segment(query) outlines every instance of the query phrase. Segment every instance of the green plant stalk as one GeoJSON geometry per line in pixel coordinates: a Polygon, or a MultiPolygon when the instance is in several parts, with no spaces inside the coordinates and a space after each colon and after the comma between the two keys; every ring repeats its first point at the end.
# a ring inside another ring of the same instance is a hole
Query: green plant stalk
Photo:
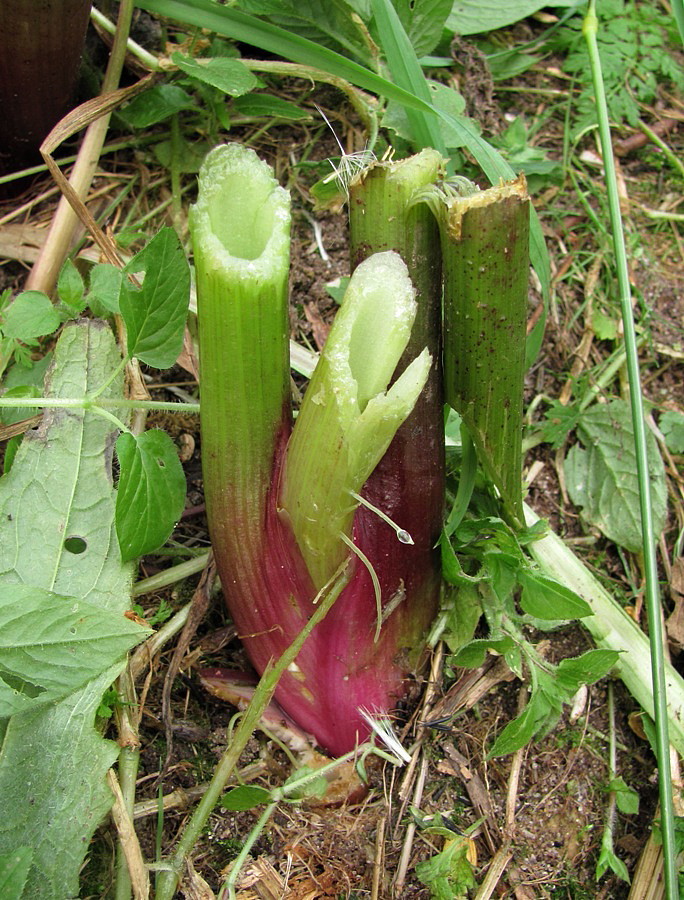
{"type": "MultiPolygon", "coordinates": [[[[404,588],[413,624],[416,663],[424,630],[430,625],[438,607],[441,588],[441,558],[438,544],[444,515],[445,467],[441,349],[441,257],[438,226],[428,207],[411,203],[415,192],[433,185],[443,174],[444,162],[437,150],[427,149],[403,161],[375,163],[360,173],[349,184],[350,251],[352,271],[372,253],[391,250],[399,254],[407,266],[416,292],[417,312],[409,342],[394,373],[396,377],[425,346],[433,357],[427,383],[408,419],[397,432],[389,448],[364,487],[364,496],[391,516],[413,539],[412,546],[396,542],[382,547],[385,556],[383,594],[388,599],[404,588]]],[[[366,510],[358,509],[367,529],[366,548],[370,553],[371,534],[381,540],[381,527],[366,510]]]]}
{"type": "Polygon", "coordinates": [[[676,867],[675,837],[668,727],[668,701],[663,648],[662,613],[658,580],[655,538],[653,528],[645,424],[635,329],[632,311],[629,277],[606,99],[597,40],[598,23],[594,0],[590,0],[588,11],[583,24],[583,33],[588,47],[597,109],[597,117],[605,174],[621,304],[637,464],[643,545],[646,601],[651,651],[651,668],[661,811],[665,891],[668,900],[678,898],[678,883],[676,867]]]}
{"type": "Polygon", "coordinates": [[[515,181],[466,196],[447,198],[440,215],[444,277],[444,371],[446,400],[462,417],[476,446],[481,463],[500,492],[507,517],[514,523],[522,523],[522,433],[527,295],[529,272],[529,201],[522,176],[515,181]]]}
{"type": "MultiPolygon", "coordinates": [[[[572,590],[585,600],[592,609],[593,615],[582,618],[581,623],[589,632],[598,647],[618,651],[620,655],[615,671],[635,699],[649,716],[654,716],[654,698],[651,681],[651,651],[648,638],[637,624],[605,590],[587,568],[557,535],[550,530],[545,536],[529,544],[530,553],[543,571],[572,590]]],[[[670,701],[666,712],[672,744],[680,754],[684,754],[684,681],[677,671],[667,663],[663,670],[670,701]]],[[[527,526],[533,526],[540,518],[525,504],[524,509],[527,526]]]]}
{"type": "MultiPolygon", "coordinates": [[[[280,499],[316,589],[320,588],[349,552],[340,534],[350,537],[358,501],[351,494],[359,492],[384,454],[396,432],[411,411],[425,383],[432,360],[427,350],[415,357],[390,389],[386,387],[409,340],[417,308],[406,266],[397,254],[383,252],[368,259],[356,269],[306,394],[287,450],[280,499]]],[[[383,532],[388,535],[388,526],[382,522],[383,532]]]]}
{"type": "Polygon", "coordinates": [[[276,663],[271,662],[265,670],[255,690],[254,697],[243,715],[231,742],[220,759],[210,783],[185,829],[169,862],[170,868],[160,873],[155,900],[172,900],[180,874],[213,809],[220,798],[230,777],[237,765],[240,756],[272,698],[280,679],[289,666],[293,664],[314,628],[322,622],[344,589],[350,578],[346,561],[319,594],[310,619],[276,663]]]}
{"type": "MultiPolygon", "coordinates": [[[[214,545],[241,562],[248,573],[257,564],[250,548],[262,547],[266,503],[280,431],[289,427],[288,329],[287,288],[289,268],[289,196],[275,181],[269,167],[250,150],[235,144],[210,152],[200,177],[200,197],[190,213],[200,303],[198,317],[201,358],[201,428],[207,508],[214,545]]],[[[224,590],[229,591],[237,575],[223,567],[220,572],[224,590]]]]}

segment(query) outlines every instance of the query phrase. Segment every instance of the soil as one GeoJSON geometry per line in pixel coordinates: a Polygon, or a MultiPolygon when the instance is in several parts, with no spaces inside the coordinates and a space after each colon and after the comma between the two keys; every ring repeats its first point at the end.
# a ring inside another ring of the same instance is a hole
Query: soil
{"type": "MultiPolygon", "coordinates": [[[[432,895],[416,876],[416,865],[444,847],[445,838],[415,826],[418,817],[440,816],[467,851],[479,884],[500,863],[501,873],[484,896],[524,898],[628,898],[630,886],[610,874],[597,882],[595,874],[607,808],[608,686],[605,680],[586,689],[550,733],[512,757],[488,758],[492,740],[524,705],[528,689],[490,659],[478,673],[453,670],[439,648],[432,679],[420,674],[411,703],[397,716],[396,727],[414,758],[405,771],[377,765],[369,767],[369,787],[362,800],[327,806],[318,800],[282,805],[255,845],[237,884],[242,898],[427,898],[432,895]],[[439,715],[465,687],[473,699],[445,720],[439,715]]],[[[169,758],[162,712],[162,688],[174,647],[165,648],[155,659],[143,688],[138,802],[180,791],[180,801],[164,813],[161,852],[172,848],[196,799],[191,790],[207,782],[228,738],[233,709],[201,689],[196,670],[214,665],[249,668],[216,588],[211,607],[186,650],[171,690],[173,745],[169,758]]],[[[657,410],[684,410],[684,249],[680,223],[654,224],[644,211],[668,196],[681,198],[681,181],[648,146],[623,159],[620,166],[630,204],[628,222],[636,312],[645,336],[640,358],[647,398],[657,410]]],[[[534,197],[552,258],[554,294],[541,351],[527,378],[526,401],[558,397],[572,374],[576,378],[604,360],[613,345],[596,337],[581,343],[591,327],[587,303],[609,316],[617,315],[607,245],[600,247],[574,191],[566,183],[534,197]]],[[[322,128],[304,126],[273,129],[253,144],[294,190],[294,216],[291,323],[293,339],[319,350],[336,309],[325,285],[348,273],[346,214],[314,212],[307,173],[287,174],[292,160],[322,160],[338,155],[332,137],[322,128]]],[[[638,609],[642,582],[639,564],[587,528],[564,494],[559,456],[543,444],[527,454],[526,468],[535,472],[527,501],[595,567],[617,595],[638,609]]],[[[641,727],[637,706],[619,682],[614,684],[619,773],[640,795],[639,815],[616,815],[614,848],[632,875],[651,832],[658,802],[655,760],[641,727]]],[[[534,88],[554,86],[551,62],[507,84],[516,94],[479,81],[475,94],[468,87],[483,64],[481,54],[460,42],[451,49],[464,70],[461,86],[473,111],[484,102],[488,130],[500,133],[511,110],[546,122],[534,139],[556,159],[562,156],[562,121],[547,113],[534,88]]],[[[194,852],[182,889],[187,898],[213,897],[257,819],[258,811],[231,812],[217,808],[194,852]]],[[[149,423],[166,428],[180,444],[188,483],[187,509],[174,538],[181,546],[195,550],[209,547],[201,481],[201,443],[195,417],[150,416],[149,423]]],[[[244,780],[270,788],[283,783],[293,768],[278,742],[257,731],[242,755],[238,766],[244,780]]],[[[678,597],[666,590],[676,541],[684,525],[682,459],[667,460],[672,512],[660,548],[666,612],[678,597]]],[[[98,837],[84,873],[84,897],[110,897],[112,832],[107,826],[98,837]]],[[[364,137],[344,99],[329,88],[306,97],[324,109],[349,149],[359,149],[364,137]]],[[[530,635],[556,660],[581,653],[591,646],[587,633],[576,625],[548,634],[530,635]]],[[[143,614],[151,615],[163,600],[176,610],[191,598],[199,576],[142,599],[143,614]]],[[[105,188],[109,178],[137,167],[152,169],[153,158],[140,152],[115,155],[92,189],[105,188]]],[[[32,256],[24,248],[0,267],[0,285],[20,290],[32,256]]],[[[190,374],[178,367],[153,381],[154,399],[175,396],[170,389],[196,390],[190,374]]],[[[136,823],[145,859],[155,859],[159,837],[155,804],[136,823]]],[[[21,221],[30,227],[46,225],[55,207],[52,198],[29,208],[21,221]]],[[[2,203],[0,217],[40,194],[50,183],[41,177],[20,198],[2,203]]],[[[684,128],[678,127],[667,138],[674,153],[684,159],[684,128]]],[[[168,563],[158,556],[142,561],[141,578],[155,573],[168,563]]],[[[282,92],[300,95],[302,84],[284,82],[282,92]]],[[[542,418],[543,405],[536,405],[531,424],[542,418]]],[[[532,284],[530,317],[539,302],[532,284]]],[[[252,133],[230,134],[251,143],[252,133]]],[[[684,107],[675,101],[681,123],[684,107]]]]}

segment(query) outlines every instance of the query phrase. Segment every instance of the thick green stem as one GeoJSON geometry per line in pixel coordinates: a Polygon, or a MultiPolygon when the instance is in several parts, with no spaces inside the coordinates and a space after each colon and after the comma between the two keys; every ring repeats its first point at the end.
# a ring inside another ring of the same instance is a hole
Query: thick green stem
{"type": "Polygon", "coordinates": [[[288,325],[287,290],[289,266],[289,196],[276,182],[268,165],[260,161],[253,151],[236,143],[216,148],[206,159],[200,178],[200,195],[190,214],[198,289],[198,317],[201,358],[201,426],[204,480],[209,522],[225,591],[259,564],[258,555],[264,544],[265,507],[273,473],[275,451],[279,432],[289,424],[288,325]],[[232,572],[220,562],[224,555],[230,556],[232,572]]]}
{"type": "Polygon", "coordinates": [[[471,433],[484,467],[500,492],[506,514],[513,522],[522,523],[522,425],[527,299],[529,272],[529,201],[523,176],[515,181],[481,192],[448,200],[442,223],[442,248],[445,286],[444,301],[444,359],[446,400],[462,417],[471,433]]]}

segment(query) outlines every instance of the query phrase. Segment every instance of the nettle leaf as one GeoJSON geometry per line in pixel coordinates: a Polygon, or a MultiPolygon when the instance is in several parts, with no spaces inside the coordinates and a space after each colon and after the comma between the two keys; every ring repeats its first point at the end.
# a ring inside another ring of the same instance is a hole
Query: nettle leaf
{"type": "Polygon", "coordinates": [[[104,610],[97,605],[62,596],[28,585],[0,584],[0,718],[6,718],[56,700],[78,689],[118,661],[149,632],[119,613],[104,610]]]}
{"type": "Polygon", "coordinates": [[[30,867],[33,853],[30,847],[19,847],[14,851],[0,855],[0,896],[10,899],[22,897],[30,867]]]}
{"type": "MultiPolygon", "coordinates": [[[[567,488],[573,503],[582,508],[582,514],[589,523],[599,528],[606,537],[630,551],[639,552],[642,547],[638,481],[631,412],[628,404],[618,399],[606,405],[597,405],[581,415],[576,431],[586,450],[576,445],[567,454],[564,466],[567,488]]],[[[654,529],[657,536],[664,528],[667,512],[667,493],[664,467],[654,436],[647,429],[646,436],[654,529]]]]}
{"type": "Polygon", "coordinates": [[[110,313],[119,313],[119,296],[121,288],[123,273],[119,267],[106,263],[102,263],[94,266],[90,273],[88,302],[92,304],[93,299],[98,302],[110,313]]]}
{"type": "Polygon", "coordinates": [[[183,510],[186,490],[185,476],[174,443],[164,431],[150,430],[137,437],[129,433],[121,434],[116,443],[116,451],[120,467],[120,472],[116,503],[116,529],[123,560],[129,560],[156,550],[166,542],[183,510]]]}
{"type": "Polygon", "coordinates": [[[540,573],[519,571],[518,578],[522,589],[520,604],[524,611],[535,618],[545,620],[567,620],[584,617],[592,614],[591,607],[573,591],[551,578],[540,573]]]}
{"type": "Polygon", "coordinates": [[[120,110],[118,114],[130,127],[143,129],[158,123],[185,109],[193,108],[194,104],[191,95],[178,86],[169,84],[162,84],[151,88],[133,99],[124,109],[120,110]]]}
{"type": "Polygon", "coordinates": [[[208,84],[233,97],[238,97],[254,89],[258,83],[258,79],[240,59],[225,57],[217,57],[200,60],[185,56],[177,52],[171,55],[172,62],[177,65],[179,69],[188,75],[204,83],[208,84]]]}
{"type": "MultiPolygon", "coordinates": [[[[114,528],[114,499],[111,466],[115,428],[109,421],[88,410],[45,410],[40,427],[26,433],[9,473],[0,480],[0,583],[4,592],[24,586],[75,600],[88,615],[93,606],[101,609],[104,634],[129,608],[132,567],[122,563],[114,528]]],[[[79,873],[92,835],[112,804],[112,795],[104,776],[118,756],[118,747],[95,730],[95,716],[103,695],[124,665],[118,662],[66,698],[14,715],[7,721],[0,759],[0,854],[9,854],[19,846],[30,847],[34,853],[23,896],[38,900],[78,896],[79,873]]],[[[116,370],[121,360],[112,331],[101,321],[83,320],[66,324],[55,347],[53,365],[46,379],[45,394],[50,397],[84,397],[102,386],[116,370]]],[[[27,658],[21,672],[27,683],[42,687],[43,660],[30,672],[27,658]]],[[[107,399],[123,396],[123,374],[119,374],[103,393],[107,399]]],[[[46,628],[33,610],[35,628],[46,628]]]]}
{"type": "Polygon", "coordinates": [[[129,355],[157,368],[168,368],[174,364],[182,348],[183,334],[190,299],[190,270],[185,254],[176,233],[172,228],[167,227],[162,229],[126,267],[126,272],[130,274],[144,273],[142,288],[137,288],[127,280],[123,280],[119,300],[121,313],[126,324],[129,355]]]}
{"type": "Polygon", "coordinates": [[[269,791],[258,786],[250,785],[242,785],[228,791],[222,798],[220,802],[221,807],[230,811],[243,811],[250,810],[258,806],[269,803],[271,799],[271,795],[269,791]]]}
{"type": "Polygon", "coordinates": [[[61,320],[58,312],[45,294],[38,291],[25,291],[17,296],[12,304],[5,309],[1,329],[5,336],[26,342],[51,333],[59,327],[61,320]]]}
{"type": "Polygon", "coordinates": [[[84,284],[81,276],[73,262],[68,258],[60,271],[57,284],[57,293],[60,300],[75,314],[82,312],[86,305],[84,298],[84,284]]]}

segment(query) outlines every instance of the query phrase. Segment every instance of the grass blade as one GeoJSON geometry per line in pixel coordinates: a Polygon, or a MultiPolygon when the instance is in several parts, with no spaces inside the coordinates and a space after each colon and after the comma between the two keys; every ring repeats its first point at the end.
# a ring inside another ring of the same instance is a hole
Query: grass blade
{"type": "Polygon", "coordinates": [[[597,119],[604,167],[622,315],[639,484],[646,594],[651,652],[651,670],[653,687],[662,835],[666,895],[668,899],[678,897],[674,824],[667,710],[667,695],[663,654],[663,641],[655,539],[653,528],[645,425],[635,328],[633,320],[629,276],[607,106],[597,39],[598,21],[595,11],[595,0],[591,0],[583,26],[583,34],[588,47],[596,102],[597,119]]]}

